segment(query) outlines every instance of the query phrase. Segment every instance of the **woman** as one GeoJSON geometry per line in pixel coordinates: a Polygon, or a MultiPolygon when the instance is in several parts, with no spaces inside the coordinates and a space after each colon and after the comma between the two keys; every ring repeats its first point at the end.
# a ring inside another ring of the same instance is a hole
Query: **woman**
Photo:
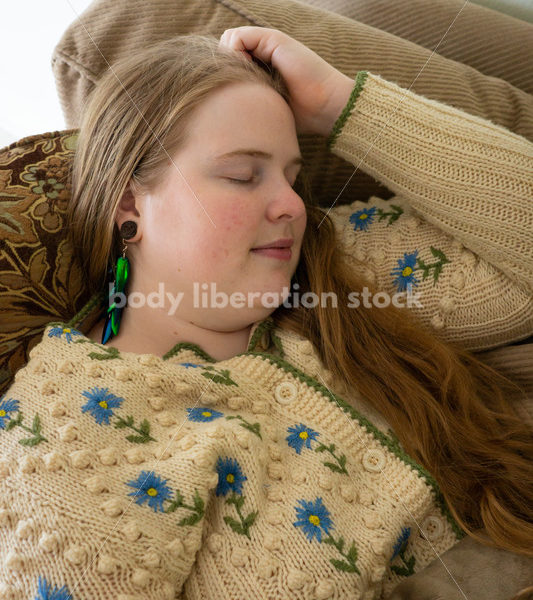
{"type": "MultiPolygon", "coordinates": [[[[359,72],[354,83],[301,44],[276,30],[246,27],[226,31],[220,39],[189,35],[162,43],[116,65],[103,77],[86,105],[74,162],[69,231],[97,300],[110,264],[116,265],[114,291],[127,293],[128,305],[122,314],[122,297],[112,293],[101,320],[86,336],[64,324],[51,324],[4,399],[2,419],[2,556],[6,569],[4,593],[22,597],[215,598],[284,597],[311,598],[386,597],[400,581],[421,571],[465,534],[521,556],[531,556],[532,525],[531,432],[504,398],[512,384],[455,344],[442,341],[408,311],[396,305],[347,305],[350,291],[378,293],[350,245],[354,229],[367,234],[370,247],[389,224],[398,238],[400,223],[438,243],[433,266],[407,253],[393,274],[399,292],[411,291],[427,277],[444,286],[450,259],[462,238],[479,251],[482,276],[518,295],[530,294],[531,255],[519,263],[500,251],[506,240],[479,226],[448,224],[458,240],[414,219],[407,206],[445,204],[464,194],[472,213],[485,197],[490,218],[504,194],[515,204],[528,185],[530,147],[524,139],[480,119],[411,93],[381,143],[373,135],[393,113],[401,89],[368,72],[359,72]],[[331,217],[295,191],[301,161],[296,133],[322,133],[335,152],[354,162],[369,136],[376,151],[364,147],[367,171],[380,176],[399,198],[351,213],[347,230],[342,209],[331,217]],[[479,183],[461,179],[463,160],[484,152],[482,168],[500,166],[501,176],[479,183]],[[224,308],[196,303],[194,283],[212,282],[223,299],[238,291],[242,295],[224,308]],[[283,306],[298,292],[335,292],[339,305],[283,306]],[[454,153],[439,147],[442,114],[453,116],[454,153]],[[424,126],[421,159],[407,147],[424,126]],[[257,251],[279,240],[282,249],[257,251]],[[272,63],[274,75],[255,63],[272,63]]],[[[513,244],[527,246],[517,209],[506,217],[517,226],[513,244]]],[[[513,335],[531,334],[531,302],[513,335]]],[[[422,303],[437,302],[427,286],[422,303]]]]}

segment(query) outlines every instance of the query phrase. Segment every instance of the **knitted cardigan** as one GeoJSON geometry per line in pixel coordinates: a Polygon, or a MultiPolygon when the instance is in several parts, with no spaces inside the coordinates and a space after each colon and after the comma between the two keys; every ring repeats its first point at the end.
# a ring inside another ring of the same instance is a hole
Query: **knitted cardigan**
{"type": "MultiPolygon", "coordinates": [[[[195,344],[182,341],[163,356],[123,352],[94,342],[67,323],[50,324],[0,404],[0,598],[72,600],[135,599],[383,599],[401,579],[422,569],[463,536],[431,475],[404,452],[392,428],[357,392],[333,380],[308,339],[278,327],[270,317],[253,324],[246,353],[218,362],[195,344]]],[[[413,308],[435,332],[468,347],[487,347],[533,333],[531,232],[533,220],[531,171],[532,147],[525,139],[489,122],[412,93],[369,72],[359,72],[350,98],[327,141],[332,151],[379,178],[397,195],[389,201],[377,199],[334,208],[330,213],[357,268],[384,291],[420,289],[423,308],[413,308]]]]}

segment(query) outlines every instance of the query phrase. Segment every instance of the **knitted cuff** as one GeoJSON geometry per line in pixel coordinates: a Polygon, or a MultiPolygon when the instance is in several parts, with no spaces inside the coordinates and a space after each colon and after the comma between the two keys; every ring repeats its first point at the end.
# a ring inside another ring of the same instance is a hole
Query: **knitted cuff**
{"type": "Polygon", "coordinates": [[[357,99],[363,88],[365,82],[368,76],[368,71],[359,71],[356,75],[355,80],[355,84],[347,103],[334,125],[330,134],[327,139],[327,148],[330,150],[348,118],[349,117],[357,99]]]}

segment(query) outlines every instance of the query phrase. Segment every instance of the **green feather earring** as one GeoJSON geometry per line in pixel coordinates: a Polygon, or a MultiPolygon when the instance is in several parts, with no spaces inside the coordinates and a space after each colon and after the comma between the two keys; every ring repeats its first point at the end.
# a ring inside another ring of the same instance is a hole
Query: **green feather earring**
{"type": "Polygon", "coordinates": [[[137,231],[137,224],[132,221],[126,221],[121,227],[120,231],[123,238],[123,244],[122,257],[118,257],[115,269],[115,281],[108,298],[108,305],[105,322],[102,335],[102,344],[105,344],[110,339],[118,334],[120,325],[122,311],[126,303],[125,290],[130,271],[130,266],[129,261],[125,254],[127,247],[125,243],[125,239],[129,239],[135,236],[137,231]],[[116,296],[120,295],[120,304],[117,303],[116,296]]]}

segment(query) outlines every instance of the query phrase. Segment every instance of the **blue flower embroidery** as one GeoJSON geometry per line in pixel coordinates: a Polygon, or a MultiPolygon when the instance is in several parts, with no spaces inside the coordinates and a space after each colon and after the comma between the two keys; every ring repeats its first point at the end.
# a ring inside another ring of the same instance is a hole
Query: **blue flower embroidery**
{"type": "Polygon", "coordinates": [[[317,497],[314,503],[303,500],[299,500],[303,507],[295,507],[297,515],[299,520],[293,523],[297,527],[301,527],[310,541],[316,536],[319,542],[321,542],[322,530],[329,535],[329,529],[333,527],[332,521],[328,511],[324,505],[321,497],[317,497]]]}
{"type": "Polygon", "coordinates": [[[418,250],[411,254],[404,253],[404,259],[398,259],[398,267],[395,267],[391,273],[392,276],[397,276],[394,282],[397,286],[399,291],[401,292],[406,290],[407,286],[418,285],[418,280],[414,275],[415,266],[417,258],[418,250]]]}
{"type": "Polygon", "coordinates": [[[186,367],[186,368],[190,367],[197,368],[203,367],[203,365],[200,365],[192,363],[184,362],[186,363],[178,363],[181,365],[186,367]]]}
{"type": "Polygon", "coordinates": [[[192,421],[201,422],[208,422],[223,416],[223,413],[218,411],[203,407],[197,407],[195,408],[187,408],[188,415],[188,419],[192,421]]]}
{"type": "Polygon", "coordinates": [[[300,425],[296,425],[287,429],[291,434],[285,438],[289,445],[296,450],[297,454],[300,454],[304,443],[307,448],[312,449],[311,444],[311,440],[316,440],[319,435],[319,433],[301,423],[300,425]]]}
{"type": "Polygon", "coordinates": [[[393,560],[401,552],[409,538],[411,533],[411,528],[407,528],[403,527],[401,532],[398,538],[393,547],[393,554],[390,560],[393,560]]]}
{"type": "Polygon", "coordinates": [[[247,478],[242,472],[237,460],[229,458],[223,459],[219,457],[217,463],[216,468],[218,475],[218,482],[216,490],[216,495],[218,496],[233,492],[237,494],[242,494],[242,484],[247,478]]]}
{"type": "Polygon", "coordinates": [[[3,400],[4,396],[3,395],[0,404],[0,429],[5,429],[6,423],[4,422],[10,420],[9,413],[18,411],[19,409],[18,404],[18,400],[8,399],[10,400],[3,400]]]}
{"type": "Polygon", "coordinates": [[[135,502],[140,505],[147,501],[150,507],[156,512],[158,511],[165,512],[163,508],[163,502],[169,498],[172,494],[171,490],[166,484],[167,481],[158,476],[152,471],[147,472],[143,470],[137,479],[126,484],[137,489],[137,491],[127,494],[131,496],[139,495],[135,502]]]}
{"type": "Polygon", "coordinates": [[[60,589],[55,587],[53,589],[51,586],[46,580],[46,578],[39,576],[38,585],[38,591],[36,596],[34,600],[72,600],[72,597],[68,590],[66,586],[64,586],[60,589]]]}
{"type": "Polygon", "coordinates": [[[335,444],[326,445],[322,443],[319,444],[313,449],[311,445],[311,441],[316,441],[320,434],[316,431],[300,423],[301,424],[286,428],[291,434],[285,438],[289,446],[295,449],[296,453],[299,454],[304,446],[319,453],[328,452],[335,460],[337,464],[327,461],[323,463],[326,467],[337,473],[342,473],[348,475],[346,468],[346,456],[343,454],[338,457],[335,453],[335,444]]]}
{"type": "Polygon", "coordinates": [[[414,568],[416,563],[416,559],[414,555],[408,558],[406,556],[408,542],[411,532],[411,528],[406,528],[404,527],[393,547],[393,554],[390,560],[392,563],[399,555],[399,560],[394,561],[398,564],[391,564],[390,568],[392,572],[398,575],[406,577],[414,574],[414,568]]]}
{"type": "Polygon", "coordinates": [[[48,334],[49,337],[61,337],[62,334],[65,334],[65,338],[69,344],[72,340],[72,336],[84,336],[81,332],[71,328],[65,328],[58,326],[51,329],[48,334]]]}
{"type": "Polygon", "coordinates": [[[354,230],[362,230],[366,231],[368,229],[368,225],[372,223],[376,209],[376,207],[374,206],[370,208],[365,208],[359,211],[355,212],[349,217],[349,221],[354,225],[354,230]]]}
{"type": "Polygon", "coordinates": [[[358,556],[358,552],[354,542],[351,543],[349,550],[345,552],[345,539],[340,535],[337,540],[331,535],[329,530],[334,528],[329,512],[324,505],[321,497],[317,497],[314,502],[312,501],[299,500],[301,507],[295,506],[297,518],[300,519],[292,524],[296,527],[301,527],[310,541],[316,536],[318,542],[328,544],[335,547],[344,560],[330,558],[330,561],[337,570],[345,572],[361,574],[356,564],[358,556]],[[322,541],[322,532],[329,536],[322,541]]]}
{"type": "Polygon", "coordinates": [[[103,420],[109,426],[109,418],[114,414],[111,409],[120,407],[120,406],[124,399],[116,396],[108,391],[108,388],[99,388],[95,387],[88,391],[81,392],[88,399],[87,403],[82,407],[82,412],[90,412],[98,424],[102,424],[103,420]]]}
{"type": "Polygon", "coordinates": [[[248,479],[244,475],[236,459],[227,458],[223,459],[219,456],[216,467],[218,475],[218,484],[216,490],[216,496],[227,496],[224,504],[235,505],[239,521],[228,515],[224,516],[224,520],[231,528],[235,532],[241,535],[245,535],[251,540],[249,529],[255,522],[258,512],[254,511],[245,516],[242,511],[243,506],[245,502],[245,498],[242,494],[242,483],[248,479]]]}

